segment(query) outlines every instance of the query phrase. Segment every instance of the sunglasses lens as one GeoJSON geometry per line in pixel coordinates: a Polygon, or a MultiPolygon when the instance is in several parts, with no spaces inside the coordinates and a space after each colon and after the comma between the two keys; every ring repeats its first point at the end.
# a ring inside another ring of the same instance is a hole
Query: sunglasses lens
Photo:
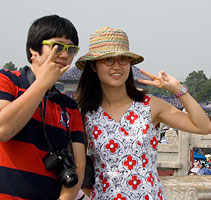
{"type": "Polygon", "coordinates": [[[55,53],[61,53],[63,51],[64,47],[64,45],[58,43],[54,43],[52,46],[52,47],[57,46],[58,46],[57,52],[55,53]]]}
{"type": "Polygon", "coordinates": [[[76,47],[69,47],[68,50],[68,56],[75,56],[77,54],[78,50],[76,47]]]}

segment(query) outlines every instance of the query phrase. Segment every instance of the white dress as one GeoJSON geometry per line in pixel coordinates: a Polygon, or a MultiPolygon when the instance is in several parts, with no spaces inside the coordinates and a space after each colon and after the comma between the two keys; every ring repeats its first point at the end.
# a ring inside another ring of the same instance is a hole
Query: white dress
{"type": "Polygon", "coordinates": [[[163,190],[159,179],[156,166],[157,162],[158,131],[152,123],[150,109],[150,96],[145,96],[143,102],[133,102],[133,103],[121,119],[121,121],[117,122],[110,117],[100,106],[96,112],[88,112],[85,117],[86,123],[86,131],[88,139],[89,151],[93,157],[95,169],[95,183],[92,189],[91,199],[108,200],[164,200],[163,190]]]}

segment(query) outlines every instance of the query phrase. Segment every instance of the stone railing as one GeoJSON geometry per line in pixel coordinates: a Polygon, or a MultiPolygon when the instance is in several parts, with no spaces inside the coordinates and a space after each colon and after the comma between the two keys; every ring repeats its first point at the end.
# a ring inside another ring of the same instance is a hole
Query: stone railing
{"type": "Polygon", "coordinates": [[[180,177],[171,176],[165,177],[167,176],[160,177],[164,190],[164,195],[165,193],[166,200],[211,200],[211,176],[200,176],[194,175],[196,176],[178,176],[180,177]]]}
{"type": "Polygon", "coordinates": [[[168,142],[168,144],[160,144],[159,142],[158,149],[158,169],[161,170],[173,170],[173,174],[171,175],[178,176],[183,176],[188,174],[188,170],[191,166],[192,164],[190,158],[190,134],[185,132],[179,131],[178,135],[177,135],[176,131],[170,130],[166,132],[166,139],[168,142]]]}
{"type": "Polygon", "coordinates": [[[174,176],[184,176],[188,174],[188,171],[192,165],[191,155],[191,151],[195,148],[211,148],[211,134],[207,135],[201,135],[189,133],[181,131],[179,131],[178,135],[172,130],[170,130],[166,132],[166,139],[168,142],[168,144],[160,144],[159,142],[158,149],[158,169],[162,170],[169,169],[173,170],[174,172],[174,176]]]}
{"type": "Polygon", "coordinates": [[[211,135],[200,135],[179,131],[178,136],[173,132],[167,132],[166,138],[169,144],[160,144],[159,142],[158,149],[158,170],[171,170],[175,173],[171,174],[174,176],[160,176],[161,181],[164,188],[164,192],[167,200],[211,200],[211,176],[188,176],[188,171],[192,165],[191,152],[193,148],[211,148],[211,135]]]}

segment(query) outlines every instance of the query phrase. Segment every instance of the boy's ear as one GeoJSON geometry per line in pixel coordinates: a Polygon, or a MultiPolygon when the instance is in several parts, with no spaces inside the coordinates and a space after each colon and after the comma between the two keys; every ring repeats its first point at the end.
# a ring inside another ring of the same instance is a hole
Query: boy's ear
{"type": "Polygon", "coordinates": [[[31,57],[31,61],[33,61],[37,56],[38,54],[39,53],[31,48],[29,49],[32,56],[31,57]]]}
{"type": "Polygon", "coordinates": [[[29,49],[31,54],[33,55],[31,56],[36,55],[37,57],[38,54],[39,53],[31,48],[29,49]]]}

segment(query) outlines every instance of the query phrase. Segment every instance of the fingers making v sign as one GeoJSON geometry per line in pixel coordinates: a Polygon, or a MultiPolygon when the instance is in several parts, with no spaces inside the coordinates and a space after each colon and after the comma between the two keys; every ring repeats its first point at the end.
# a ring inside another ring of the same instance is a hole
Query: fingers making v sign
{"type": "Polygon", "coordinates": [[[59,58],[58,54],[56,52],[58,47],[56,45],[51,51],[44,62],[40,65],[40,64],[36,58],[33,61],[32,68],[37,80],[39,80],[49,88],[56,83],[56,82],[63,73],[70,67],[70,63],[71,63],[68,57],[66,58],[59,58]]]}
{"type": "Polygon", "coordinates": [[[176,93],[181,85],[179,81],[174,77],[168,74],[163,71],[160,71],[157,76],[154,75],[141,69],[140,72],[149,78],[151,79],[149,80],[139,79],[138,81],[143,84],[149,85],[160,88],[167,90],[173,93],[176,93]]]}

